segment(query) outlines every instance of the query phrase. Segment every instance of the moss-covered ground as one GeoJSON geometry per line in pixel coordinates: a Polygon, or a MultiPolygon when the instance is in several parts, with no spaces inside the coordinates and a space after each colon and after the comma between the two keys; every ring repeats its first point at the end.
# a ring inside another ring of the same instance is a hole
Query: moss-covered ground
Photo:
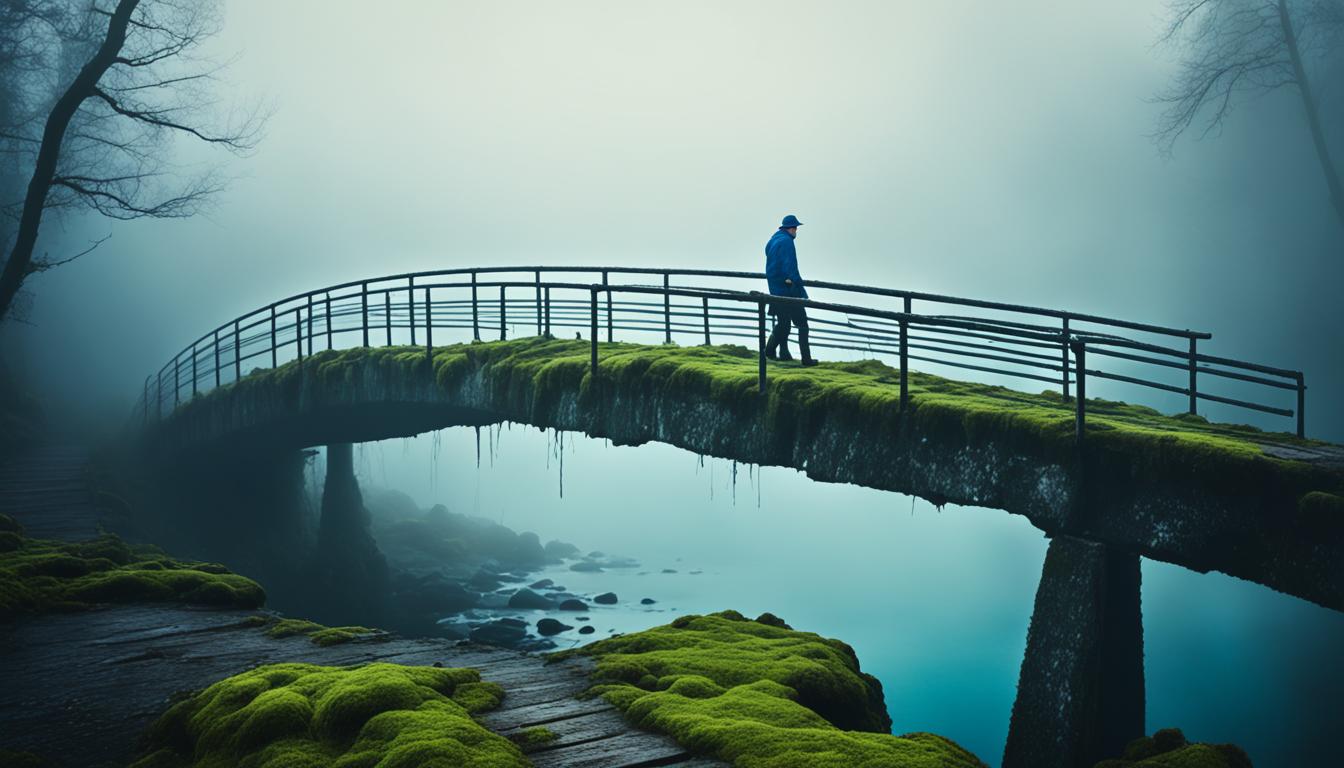
{"type": "Polygon", "coordinates": [[[503,694],[498,686],[481,680],[476,670],[377,664],[355,667],[327,667],[304,664],[269,664],[226,679],[175,705],[149,730],[146,754],[132,768],[163,768],[189,766],[196,768],[374,768],[518,768],[529,765],[518,746],[480,726],[472,716],[497,707],[503,694]]]}
{"type": "Polygon", "coordinates": [[[101,603],[174,602],[253,609],[264,604],[265,593],[256,582],[232,573],[218,564],[181,561],[168,557],[154,547],[131,547],[114,535],[105,535],[86,542],[70,543],[28,538],[13,519],[0,514],[0,622],[20,615],[82,608],[101,603]]]}
{"type": "Polygon", "coordinates": [[[1123,758],[1106,760],[1097,764],[1095,768],[1252,768],[1252,763],[1247,755],[1240,747],[1230,744],[1189,743],[1179,729],[1161,729],[1152,736],[1141,737],[1128,744],[1123,758]]]}
{"type": "Polygon", "coordinates": [[[579,654],[595,659],[590,695],[602,695],[637,725],[669,734],[688,749],[722,759],[744,768],[951,768],[984,766],[976,757],[946,738],[923,732],[893,737],[879,681],[861,672],[855,653],[843,642],[796,630],[768,613],[752,621],[731,610],[717,614],[681,617],[669,625],[613,638],[557,655],[557,659],[579,654]]]}
{"type": "Polygon", "coordinates": [[[358,626],[329,627],[315,622],[301,619],[278,619],[266,629],[267,635],[273,638],[281,638],[299,635],[307,636],[314,644],[324,647],[349,642],[356,639],[374,637],[384,634],[379,630],[358,626]]]}
{"type": "MultiPolygon", "coordinates": [[[[486,380],[501,401],[528,403],[538,415],[559,396],[578,392],[581,401],[606,393],[660,392],[719,402],[763,415],[767,426],[786,436],[827,415],[894,429],[900,424],[899,371],[877,360],[830,362],[812,368],[770,363],[767,398],[759,399],[756,352],[734,345],[690,347],[600,343],[598,382],[590,374],[587,341],[535,338],[453,345],[434,349],[432,359],[434,381],[445,390],[455,389],[481,368],[489,369],[486,380]]],[[[1253,464],[1261,476],[1268,469],[1315,509],[1344,510],[1344,480],[1341,475],[1265,454],[1263,445],[1316,446],[1324,444],[1244,425],[1216,423],[1188,414],[1169,416],[1147,407],[1111,401],[1088,399],[1088,445],[1093,448],[1152,458],[1159,465],[1175,464],[1235,478],[1253,464]]],[[[1032,394],[1002,387],[956,381],[911,370],[909,377],[910,404],[906,418],[920,435],[945,434],[951,429],[970,439],[999,438],[1069,462],[1075,451],[1075,406],[1053,391],[1032,394]]],[[[354,380],[365,369],[403,370],[408,382],[424,376],[427,369],[423,347],[382,347],[319,352],[299,364],[291,362],[273,370],[258,371],[223,390],[279,387],[284,392],[309,377],[332,383],[354,380]]]]}

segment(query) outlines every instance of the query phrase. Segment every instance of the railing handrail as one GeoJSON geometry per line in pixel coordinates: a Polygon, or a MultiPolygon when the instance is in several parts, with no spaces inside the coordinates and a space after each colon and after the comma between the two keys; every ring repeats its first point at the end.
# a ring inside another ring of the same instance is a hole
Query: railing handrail
{"type": "MultiPolygon", "coordinates": [[[[300,359],[313,351],[315,309],[323,309],[322,330],[330,349],[333,334],[362,329],[363,345],[370,345],[370,316],[381,314],[386,343],[392,344],[394,327],[409,328],[412,344],[416,343],[418,292],[423,291],[426,341],[432,347],[435,310],[465,306],[466,300],[433,303],[432,290],[471,289],[472,332],[479,339],[480,307],[493,318],[493,298],[487,306],[477,299],[480,289],[498,289],[499,333],[505,337],[508,288],[535,290],[535,298],[513,299],[514,304],[535,304],[537,333],[550,333],[553,306],[560,327],[576,327],[571,321],[582,299],[551,299],[552,290],[590,292],[594,361],[597,353],[597,296],[606,293],[607,337],[613,339],[613,293],[662,296],[661,313],[654,302],[622,304],[637,325],[621,329],[651,330],[638,315],[663,314],[661,327],[670,343],[674,334],[692,332],[680,318],[700,312],[672,311],[672,297],[702,300],[704,343],[711,339],[710,299],[756,306],[763,392],[765,384],[764,307],[790,305],[845,315],[844,320],[818,320],[822,347],[893,352],[899,339],[903,407],[906,396],[906,370],[910,359],[1058,383],[1068,400],[1071,368],[1078,384],[1078,436],[1082,437],[1084,380],[1089,375],[1187,395],[1191,414],[1200,399],[1289,416],[1295,411],[1197,391],[1196,379],[1199,372],[1280,389],[1297,389],[1298,434],[1302,435],[1305,384],[1302,372],[1200,353],[1195,345],[1212,334],[1068,311],[914,291],[822,281],[806,281],[809,288],[900,299],[904,312],[845,303],[769,295],[758,291],[724,287],[673,285],[673,276],[763,280],[763,273],[725,270],[549,265],[468,267],[418,271],[348,281],[299,293],[267,304],[220,325],[191,342],[157,372],[157,407],[161,409],[165,373],[172,367],[173,403],[180,398],[183,355],[190,355],[190,392],[198,393],[200,349],[213,356],[215,385],[221,382],[221,347],[232,350],[233,381],[240,377],[242,361],[269,352],[273,366],[277,364],[281,331],[300,359]],[[1102,355],[1189,372],[1188,388],[1086,367],[1084,353],[1089,344],[1102,355]],[[1059,320],[1059,327],[991,317],[914,313],[913,301],[974,308],[1059,320]],[[1188,346],[1180,349],[1070,325],[1080,323],[1183,339],[1188,346]],[[1056,377],[991,368],[970,358],[1056,372],[1056,377]],[[662,276],[661,284],[610,283],[612,274],[662,276]],[[600,275],[602,282],[541,280],[543,274],[600,275]],[[242,347],[264,337],[269,324],[270,347],[244,355],[242,347]],[[360,328],[334,329],[334,319],[359,315],[360,328]],[[481,275],[527,274],[531,279],[479,280],[481,275]],[[1031,346],[1061,349],[1061,357],[1022,351],[1031,346]],[[393,323],[393,294],[406,294],[395,303],[397,313],[405,312],[406,325],[393,323]],[[1214,365],[1284,378],[1286,382],[1220,369],[1214,365]],[[945,355],[943,359],[908,354],[910,349],[945,355]],[[910,328],[930,329],[910,343],[910,328]],[[873,318],[877,323],[856,324],[851,317],[873,318]],[[1116,347],[1172,359],[1119,352],[1116,347]],[[301,323],[306,308],[308,329],[306,338],[301,323]],[[995,342],[1019,345],[1013,349],[992,346],[995,342]],[[470,282],[443,279],[470,275],[470,282]],[[381,306],[369,300],[382,295],[381,306]],[[1071,367],[1069,351],[1078,359],[1071,367]],[[962,362],[944,359],[950,353],[962,362]]],[[[742,337],[745,329],[717,327],[720,335],[742,337]]],[[[149,416],[149,377],[139,407],[149,416]]]]}

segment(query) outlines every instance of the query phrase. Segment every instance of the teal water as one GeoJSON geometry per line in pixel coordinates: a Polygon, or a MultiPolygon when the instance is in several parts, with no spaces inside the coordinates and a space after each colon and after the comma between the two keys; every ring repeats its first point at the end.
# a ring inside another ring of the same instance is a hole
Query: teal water
{"type": "MultiPolygon", "coordinates": [[[[437,503],[592,550],[638,559],[641,567],[588,574],[557,568],[541,574],[577,593],[617,592],[617,606],[595,606],[589,617],[599,637],[665,623],[681,613],[736,609],[748,615],[771,611],[799,628],[842,639],[854,647],[865,670],[881,679],[896,733],[926,729],[952,738],[995,766],[1001,757],[1038,576],[1048,541],[1023,518],[996,510],[950,506],[939,509],[909,496],[813,481],[788,469],[735,466],[665,446],[615,447],[600,441],[516,427],[482,435],[480,467],[472,430],[449,430],[432,436],[363,446],[358,458],[361,481],[406,490],[423,506],[437,503]]],[[[1145,561],[1143,572],[1148,729],[1179,726],[1194,740],[1239,743],[1260,767],[1336,764],[1332,737],[1344,718],[1344,616],[1241,580],[1145,561]]],[[[562,644],[579,641],[568,632],[556,638],[562,644]]]]}

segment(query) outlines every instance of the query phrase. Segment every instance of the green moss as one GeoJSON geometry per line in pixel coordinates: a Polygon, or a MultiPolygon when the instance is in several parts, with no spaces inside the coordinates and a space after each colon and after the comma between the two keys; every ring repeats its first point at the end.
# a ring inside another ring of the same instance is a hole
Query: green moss
{"type": "Polygon", "coordinates": [[[133,768],[256,766],[315,766],[343,768],[412,768],[416,766],[477,766],[483,768],[510,768],[530,765],[515,745],[477,724],[472,716],[498,704],[503,690],[481,681],[476,670],[378,664],[355,667],[325,667],[306,664],[271,664],[228,678],[173,706],[149,729],[146,754],[133,768]],[[459,695],[463,688],[475,691],[493,689],[493,696],[459,695]]]}
{"type": "Polygon", "coordinates": [[[559,736],[545,726],[535,726],[510,735],[510,739],[525,752],[534,751],[557,740],[559,736]]]}
{"type": "MultiPolygon", "coordinates": [[[[454,345],[435,349],[430,363],[434,380],[443,389],[456,389],[482,370],[495,398],[528,412],[509,414],[544,427],[549,408],[562,396],[577,394],[581,402],[610,394],[657,393],[729,405],[746,417],[762,417],[782,450],[792,446],[793,436],[829,418],[895,432],[905,419],[922,436],[951,435],[972,441],[993,438],[1069,464],[1075,459],[1074,406],[1054,391],[1032,394],[1002,387],[955,381],[911,370],[909,377],[910,404],[906,416],[900,416],[899,371],[876,360],[827,363],[808,369],[787,365],[771,365],[766,399],[758,397],[756,353],[735,345],[708,347],[648,346],[622,343],[600,344],[598,380],[590,375],[588,341],[527,337],[519,340],[454,345]]],[[[1274,458],[1264,453],[1264,444],[1321,445],[1286,433],[1270,433],[1245,425],[1215,423],[1186,414],[1168,416],[1143,406],[1090,398],[1088,405],[1089,451],[1101,456],[1116,452],[1188,475],[1191,470],[1258,483],[1268,476],[1300,495],[1312,491],[1344,492],[1339,475],[1299,462],[1274,458]]],[[[184,409],[207,407],[211,398],[236,391],[294,391],[303,382],[336,385],[358,380],[370,368],[399,373],[407,380],[423,378],[428,370],[423,348],[387,347],[319,352],[303,361],[260,372],[184,405],[184,409]]]]}
{"type": "Polygon", "coordinates": [[[1128,744],[1123,758],[1106,760],[1097,764],[1095,768],[1253,768],[1250,759],[1241,748],[1230,744],[1189,743],[1179,729],[1170,728],[1157,731],[1152,737],[1141,737],[1128,744]]]}
{"type": "Polygon", "coordinates": [[[669,625],[601,641],[583,648],[555,655],[558,659],[581,653],[596,661],[589,695],[602,695],[637,725],[670,734],[689,749],[753,768],[920,766],[947,768],[983,766],[977,758],[948,739],[922,732],[893,737],[879,682],[862,672],[853,650],[842,642],[791,629],[779,618],[767,613],[755,622],[730,611],[703,616],[682,616],[669,625]]]}
{"type": "Polygon", "coordinates": [[[306,635],[314,644],[325,647],[381,634],[380,630],[357,626],[329,627],[311,621],[299,619],[281,619],[270,626],[267,631],[268,636],[276,639],[298,635],[306,635]]]}
{"type": "Polygon", "coordinates": [[[0,544],[0,621],[22,614],[79,608],[98,603],[154,602],[166,601],[239,608],[257,608],[265,602],[265,592],[254,581],[228,572],[219,565],[179,561],[156,554],[138,554],[117,537],[109,534],[86,542],[70,543],[26,538],[10,529],[0,544]]]}

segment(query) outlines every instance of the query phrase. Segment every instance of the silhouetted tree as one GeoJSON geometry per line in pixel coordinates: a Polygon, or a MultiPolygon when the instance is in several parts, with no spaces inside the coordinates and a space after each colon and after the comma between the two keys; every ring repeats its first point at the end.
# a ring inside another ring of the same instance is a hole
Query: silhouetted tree
{"type": "Polygon", "coordinates": [[[57,76],[63,81],[50,91],[59,93],[46,111],[40,137],[26,130],[36,123],[18,110],[9,116],[5,139],[9,148],[30,158],[32,170],[19,212],[8,257],[0,274],[0,321],[6,318],[26,277],[83,255],[52,261],[34,257],[44,211],[85,206],[111,218],[180,217],[195,214],[206,198],[222,187],[216,172],[178,174],[166,159],[168,138],[179,133],[238,153],[253,147],[264,118],[257,109],[238,116],[220,129],[206,128],[205,112],[213,107],[207,88],[220,68],[198,64],[191,55],[195,48],[218,29],[216,8],[205,0],[118,0],[110,11],[96,4],[79,9],[68,0],[1,0],[6,10],[21,9],[23,17],[7,15],[0,27],[0,46],[12,40],[10,55],[25,66],[12,71],[11,94],[21,94],[10,104],[21,103],[25,78],[57,76]]]}
{"type": "Polygon", "coordinates": [[[1336,50],[1344,37],[1344,0],[1181,0],[1173,0],[1169,5],[1172,18],[1161,41],[1183,47],[1185,53],[1179,73],[1170,89],[1157,98],[1168,107],[1161,118],[1156,136],[1164,151],[1169,152],[1174,141],[1196,122],[1203,122],[1202,135],[1218,130],[1239,97],[1292,86],[1300,95],[1314,147],[1326,182],[1333,209],[1344,227],[1344,188],[1331,156],[1318,105],[1318,94],[1314,92],[1308,74],[1308,62],[1336,50]]]}

